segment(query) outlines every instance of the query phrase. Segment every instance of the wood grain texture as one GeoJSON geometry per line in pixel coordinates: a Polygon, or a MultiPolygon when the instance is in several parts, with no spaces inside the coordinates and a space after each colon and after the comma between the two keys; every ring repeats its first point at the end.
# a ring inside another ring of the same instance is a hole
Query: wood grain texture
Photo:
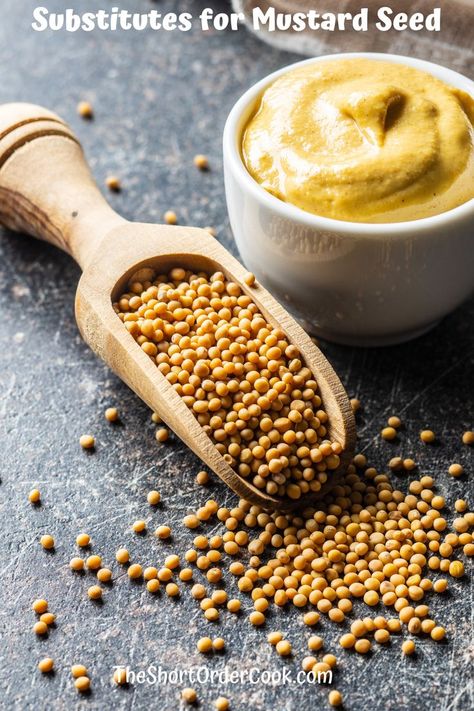
{"type": "Polygon", "coordinates": [[[0,106],[0,222],[12,229],[29,233],[61,248],[75,258],[84,271],[76,296],[76,319],[84,340],[169,426],[214,471],[241,497],[269,508],[285,509],[320,499],[338,480],[354,453],[355,439],[355,423],[349,400],[339,379],[327,360],[299,325],[262,286],[246,287],[244,280],[246,271],[238,261],[205,230],[180,226],[150,225],[126,222],[107,205],[93,181],[78,140],[64,122],[46,109],[30,104],[9,104],[0,106]],[[328,436],[343,446],[340,468],[332,473],[320,491],[297,501],[269,495],[241,477],[226,462],[175,390],[126,330],[112,309],[112,303],[133,273],[143,266],[150,266],[162,272],[177,265],[210,273],[221,269],[229,280],[236,282],[255,302],[268,321],[284,330],[291,342],[297,346],[318,383],[324,407],[329,417],[328,436]]]}

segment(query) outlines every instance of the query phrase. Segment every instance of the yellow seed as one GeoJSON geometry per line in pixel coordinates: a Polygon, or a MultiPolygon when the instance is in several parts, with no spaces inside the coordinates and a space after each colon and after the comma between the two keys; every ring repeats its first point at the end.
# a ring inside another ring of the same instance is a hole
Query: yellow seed
{"type": "Polygon", "coordinates": [[[89,598],[93,600],[97,600],[101,598],[102,596],[103,591],[101,587],[97,585],[93,585],[88,588],[88,594],[89,598]]]}
{"type": "Polygon", "coordinates": [[[203,637],[199,639],[197,643],[197,647],[198,651],[202,653],[206,653],[212,650],[212,640],[208,637],[203,637]]]}
{"type": "Polygon", "coordinates": [[[160,503],[161,497],[160,493],[156,490],[152,490],[148,493],[147,497],[147,501],[149,505],[154,506],[158,505],[160,503]]]}
{"type": "Polygon", "coordinates": [[[220,615],[219,616],[219,611],[214,607],[209,607],[204,611],[204,615],[207,620],[213,622],[218,620],[220,615]]]}
{"type": "Polygon", "coordinates": [[[175,212],[170,210],[169,210],[164,213],[164,219],[166,224],[173,225],[177,223],[177,216],[175,212]]]}
{"type": "Polygon", "coordinates": [[[351,633],[346,633],[340,637],[339,642],[340,646],[344,648],[345,649],[353,648],[356,642],[356,637],[351,633]]]}
{"type": "Polygon", "coordinates": [[[36,489],[32,489],[29,493],[28,498],[30,502],[35,504],[39,502],[41,498],[40,490],[36,489]]]}
{"type": "Polygon", "coordinates": [[[109,582],[112,578],[112,572],[110,569],[106,568],[102,568],[97,571],[97,578],[100,582],[105,583],[109,582]]]}
{"type": "Polygon", "coordinates": [[[443,640],[446,634],[446,630],[443,627],[439,626],[435,626],[432,630],[430,635],[433,640],[438,641],[443,640]]]}
{"type": "Polygon", "coordinates": [[[121,564],[125,564],[129,562],[130,558],[130,555],[127,549],[123,548],[119,548],[121,549],[118,549],[115,556],[117,561],[121,564]]]}
{"type": "Polygon", "coordinates": [[[167,595],[171,597],[175,597],[175,596],[179,595],[179,589],[178,585],[172,582],[171,582],[166,585],[166,586],[165,590],[167,595]]]}
{"type": "Polygon", "coordinates": [[[379,629],[375,631],[374,636],[375,641],[380,644],[384,644],[390,641],[390,633],[388,629],[379,629]]]}
{"type": "Polygon", "coordinates": [[[354,647],[355,651],[361,654],[365,654],[369,652],[371,648],[371,643],[369,639],[363,638],[361,638],[356,640],[354,647]]]}
{"type": "Polygon", "coordinates": [[[47,634],[48,632],[48,626],[45,622],[41,621],[39,621],[34,624],[33,629],[33,630],[38,636],[42,636],[47,634]]]}
{"type": "Polygon", "coordinates": [[[336,706],[334,707],[341,706],[343,703],[343,698],[341,694],[338,690],[331,690],[329,693],[328,697],[328,701],[331,706],[336,706]]]}
{"type": "Polygon", "coordinates": [[[185,516],[183,520],[183,525],[189,528],[193,529],[199,526],[200,522],[196,515],[192,514],[185,516]]]}
{"type": "Polygon", "coordinates": [[[255,275],[251,272],[249,272],[245,275],[244,280],[245,284],[246,284],[251,287],[255,285],[255,275]]]}
{"type": "Polygon", "coordinates": [[[156,529],[155,534],[158,538],[163,539],[163,540],[169,538],[171,534],[171,530],[169,526],[163,525],[161,525],[156,529]]]}
{"type": "Polygon", "coordinates": [[[54,548],[55,544],[54,538],[50,535],[46,534],[42,536],[41,535],[40,542],[41,545],[44,549],[49,550],[53,548],[54,548]]]}
{"type": "Polygon", "coordinates": [[[402,647],[401,647],[403,654],[409,656],[414,654],[415,650],[415,643],[411,640],[406,640],[402,643],[402,647]]]}
{"type": "Polygon", "coordinates": [[[216,709],[216,711],[228,711],[229,707],[229,702],[227,698],[223,697],[219,697],[215,700],[214,704],[216,709]]]}
{"type": "Polygon", "coordinates": [[[128,577],[131,579],[136,579],[142,576],[142,566],[139,564],[131,564],[127,570],[128,577]]]}
{"type": "Polygon", "coordinates": [[[40,619],[41,622],[43,622],[49,626],[53,625],[55,621],[56,617],[54,613],[48,612],[44,612],[46,613],[41,614],[40,619]]]}
{"type": "Polygon", "coordinates": [[[85,547],[89,545],[90,543],[90,536],[86,533],[80,533],[76,538],[76,544],[80,547],[85,547]]]}
{"type": "Polygon", "coordinates": [[[105,419],[110,422],[115,422],[118,420],[119,416],[118,409],[114,407],[110,407],[105,410],[105,419]]]}
{"type": "Polygon", "coordinates": [[[84,665],[80,664],[75,664],[71,666],[71,673],[73,677],[73,678],[77,678],[85,676],[88,676],[88,671],[86,667],[84,665]]]}
{"type": "Polygon", "coordinates": [[[474,444],[474,431],[467,431],[463,433],[462,438],[462,442],[467,445],[471,445],[474,444]]]}
{"type": "Polygon", "coordinates": [[[127,672],[126,668],[121,667],[123,668],[119,668],[115,669],[113,676],[113,680],[117,685],[121,686],[127,684],[127,672]]]}
{"type": "Polygon", "coordinates": [[[453,577],[458,578],[463,576],[465,571],[464,566],[464,564],[460,561],[452,561],[449,566],[449,574],[453,577]]]}
{"type": "Polygon", "coordinates": [[[148,580],[146,584],[147,591],[151,593],[157,593],[160,588],[160,582],[158,579],[154,578],[149,580],[148,580]]]}
{"type": "Polygon", "coordinates": [[[434,432],[430,430],[424,430],[420,432],[420,438],[422,442],[427,443],[432,443],[435,441],[436,437],[434,432]]]}
{"type": "Polygon", "coordinates": [[[74,685],[76,689],[80,692],[85,692],[89,690],[90,686],[90,680],[88,677],[84,676],[80,676],[75,680],[74,685]]]}
{"type": "Polygon", "coordinates": [[[93,116],[93,109],[91,103],[83,100],[77,104],[77,111],[79,115],[83,118],[87,119],[91,119],[93,116]]]}
{"type": "Polygon", "coordinates": [[[395,439],[397,435],[397,432],[395,428],[390,426],[382,429],[381,434],[382,438],[385,440],[389,441],[395,439]]]}
{"type": "Polygon", "coordinates": [[[260,626],[264,624],[266,620],[265,615],[261,612],[260,612],[256,610],[249,614],[249,621],[255,626],[260,626]]]}
{"type": "Polygon", "coordinates": [[[236,599],[230,599],[227,604],[227,608],[230,612],[235,613],[239,612],[241,608],[241,604],[240,600],[236,599]]]}
{"type": "Polygon", "coordinates": [[[91,435],[82,435],[79,440],[80,446],[84,449],[91,449],[95,447],[95,438],[91,435]]]}
{"type": "Polygon", "coordinates": [[[39,661],[38,666],[39,671],[46,674],[52,671],[54,667],[54,662],[52,658],[50,658],[46,657],[39,661]]]}
{"type": "Polygon", "coordinates": [[[169,437],[169,431],[165,428],[160,428],[156,430],[155,437],[158,442],[163,443],[167,441],[169,437]]]}
{"type": "Polygon", "coordinates": [[[283,639],[283,637],[282,633],[278,631],[273,631],[275,632],[270,632],[267,637],[268,642],[273,645],[275,645],[283,639]]]}
{"type": "Polygon", "coordinates": [[[308,640],[308,648],[312,651],[317,651],[321,649],[324,645],[324,641],[321,637],[316,635],[312,635],[308,640]]]}
{"type": "MultiPolygon", "coordinates": [[[[119,178],[117,176],[113,175],[108,175],[105,181],[106,186],[110,191],[115,192],[119,192],[121,189],[121,182],[119,178]]],[[[115,420],[111,420],[109,421],[113,421],[115,420]]],[[[112,409],[114,408],[109,408],[112,409]]]]}
{"type": "Polygon", "coordinates": [[[396,429],[400,428],[402,423],[399,417],[395,416],[390,416],[387,421],[388,426],[396,429]]]}
{"type": "Polygon", "coordinates": [[[200,485],[206,485],[209,481],[209,476],[207,472],[205,471],[200,471],[196,476],[196,483],[200,485]]]}
{"type": "Polygon", "coordinates": [[[146,529],[146,521],[142,520],[136,520],[132,525],[132,530],[136,533],[141,533],[145,531],[146,529]]]}
{"type": "Polygon", "coordinates": [[[193,157],[193,162],[196,167],[201,170],[207,170],[209,166],[208,160],[206,156],[202,154],[198,154],[193,157]]]}
{"type": "Polygon", "coordinates": [[[303,618],[304,623],[309,626],[313,626],[319,622],[320,616],[316,611],[310,611],[306,613],[305,614],[303,618]]]}
{"type": "Polygon", "coordinates": [[[192,688],[184,688],[181,692],[181,697],[185,702],[189,704],[193,704],[195,703],[197,699],[197,695],[196,691],[192,688]]]}
{"type": "Polygon", "coordinates": [[[457,478],[461,476],[464,472],[462,465],[457,463],[454,463],[449,466],[448,472],[450,476],[457,478]]]}
{"type": "Polygon", "coordinates": [[[48,608],[48,602],[44,599],[37,599],[33,602],[32,606],[32,610],[38,614],[42,614],[46,612],[48,608]]]}
{"type": "Polygon", "coordinates": [[[292,652],[292,647],[290,642],[284,639],[283,639],[276,643],[275,649],[280,656],[289,656],[292,652]]]}
{"type": "Polygon", "coordinates": [[[350,402],[353,412],[355,413],[360,409],[361,405],[361,403],[359,399],[355,398],[351,398],[350,402]]]}
{"type": "Polygon", "coordinates": [[[213,642],[213,646],[214,650],[219,651],[223,650],[225,647],[225,641],[223,638],[217,637],[219,638],[214,638],[213,642]]]}
{"type": "Polygon", "coordinates": [[[97,570],[101,567],[102,563],[102,561],[101,556],[97,555],[92,555],[88,556],[85,562],[86,563],[86,567],[91,570],[97,570]]]}

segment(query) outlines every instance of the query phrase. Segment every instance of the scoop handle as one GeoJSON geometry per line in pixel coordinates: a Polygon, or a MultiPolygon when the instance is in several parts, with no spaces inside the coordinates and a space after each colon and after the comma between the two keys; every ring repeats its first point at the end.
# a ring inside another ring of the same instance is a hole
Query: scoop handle
{"type": "Polygon", "coordinates": [[[53,244],[70,254],[83,269],[90,262],[101,238],[114,227],[125,222],[106,202],[95,183],[85,159],[81,145],[71,129],[59,116],[39,106],[25,103],[0,104],[0,223],[15,231],[24,232],[53,244]]]}

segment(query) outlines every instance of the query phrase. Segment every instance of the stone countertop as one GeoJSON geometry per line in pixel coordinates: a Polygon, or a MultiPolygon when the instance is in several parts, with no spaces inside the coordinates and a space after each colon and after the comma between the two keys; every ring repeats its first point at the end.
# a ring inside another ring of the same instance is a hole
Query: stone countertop
{"type": "MultiPolygon", "coordinates": [[[[148,410],[87,348],[76,331],[72,304],[80,271],[70,258],[48,245],[2,230],[0,236],[0,612],[0,709],[178,709],[180,690],[187,682],[157,686],[146,682],[118,690],[110,681],[114,664],[128,664],[135,671],[157,664],[166,670],[202,665],[206,669],[289,671],[296,677],[309,633],[296,609],[269,614],[266,629],[281,629],[294,645],[295,660],[279,659],[266,640],[266,631],[251,628],[243,616],[223,614],[215,627],[206,622],[188,592],[176,600],[148,594],[142,584],[130,583],[114,560],[114,551],[124,544],[143,565],[162,561],[166,551],[187,550],[194,535],[179,524],[183,516],[209,497],[233,506],[236,498],[214,477],[206,490],[193,482],[201,463],[175,438],[158,445],[148,410]],[[80,530],[91,533],[93,548],[116,573],[101,605],[88,601],[86,591],[93,577],[73,575],[66,564],[76,551],[74,540],[80,530]],[[32,599],[45,596],[58,624],[44,641],[33,635],[32,599]],[[145,517],[152,531],[160,522],[172,525],[173,541],[162,545],[150,534],[141,537],[129,532],[132,521],[145,517]],[[196,640],[210,631],[226,638],[227,652],[208,660],[195,651],[196,640]],[[69,665],[83,662],[90,669],[92,694],[80,698],[72,685],[69,665]],[[57,672],[47,678],[35,669],[42,656],[53,656],[57,672]],[[87,431],[97,436],[96,452],[81,451],[77,438],[87,431]],[[56,549],[50,554],[39,547],[38,537],[45,532],[55,535],[56,549]],[[154,511],[145,503],[148,490],[159,488],[163,503],[154,511]],[[120,407],[121,422],[113,426],[102,415],[111,404],[120,407]],[[35,508],[28,503],[28,491],[36,485],[42,490],[42,505],[35,508]]],[[[100,186],[110,172],[121,177],[123,192],[106,196],[125,217],[154,223],[167,208],[175,210],[181,223],[217,227],[218,239],[235,253],[226,214],[221,164],[221,133],[228,110],[246,86],[297,57],[265,46],[243,30],[233,33],[34,33],[30,28],[32,1],[3,0],[0,33],[0,102],[19,100],[44,104],[69,121],[81,140],[100,186]],[[95,119],[84,123],[74,109],[80,99],[92,101],[95,119]],[[195,153],[207,153],[212,170],[201,174],[191,163],[195,153]]],[[[471,450],[460,442],[462,431],[472,428],[473,316],[472,300],[424,337],[403,346],[368,350],[321,344],[352,396],[360,396],[359,447],[381,471],[395,453],[416,458],[420,472],[432,474],[450,507],[459,496],[473,501],[471,450]],[[405,425],[396,444],[382,441],[378,433],[390,414],[399,414],[405,425]],[[428,426],[439,436],[437,446],[422,446],[417,433],[428,426]],[[455,460],[465,465],[466,475],[456,481],[447,475],[447,467],[455,460]]],[[[430,600],[436,618],[447,627],[448,640],[440,645],[420,638],[414,658],[402,658],[399,639],[365,657],[336,652],[340,628],[324,619],[319,626],[327,649],[340,657],[333,685],[343,693],[347,709],[401,711],[423,710],[464,711],[473,707],[473,576],[450,582],[451,593],[430,600]]],[[[232,709],[291,711],[296,708],[326,708],[328,688],[294,683],[255,684],[214,679],[195,684],[203,709],[209,709],[217,695],[228,696],[232,709]]],[[[132,10],[200,10],[200,2],[130,0],[119,4],[132,10]]],[[[402,490],[418,473],[392,476],[402,490]]],[[[46,3],[51,11],[65,8],[60,0],[46,3]]],[[[96,4],[83,0],[81,10],[96,8],[96,4]]],[[[234,590],[235,582],[226,579],[227,590],[234,590]]]]}

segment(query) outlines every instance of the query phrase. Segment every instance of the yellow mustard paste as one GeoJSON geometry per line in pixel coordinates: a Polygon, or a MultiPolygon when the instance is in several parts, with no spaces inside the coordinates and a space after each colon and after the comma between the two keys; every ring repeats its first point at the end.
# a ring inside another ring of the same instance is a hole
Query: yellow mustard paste
{"type": "Polygon", "coordinates": [[[447,211],[474,197],[474,154],[473,143],[474,99],[464,92],[449,86],[428,73],[401,64],[361,58],[357,59],[337,59],[300,66],[276,79],[262,94],[245,129],[242,142],[242,153],[246,167],[255,180],[271,194],[308,212],[341,220],[361,222],[394,222],[419,219],[447,211]]]}

